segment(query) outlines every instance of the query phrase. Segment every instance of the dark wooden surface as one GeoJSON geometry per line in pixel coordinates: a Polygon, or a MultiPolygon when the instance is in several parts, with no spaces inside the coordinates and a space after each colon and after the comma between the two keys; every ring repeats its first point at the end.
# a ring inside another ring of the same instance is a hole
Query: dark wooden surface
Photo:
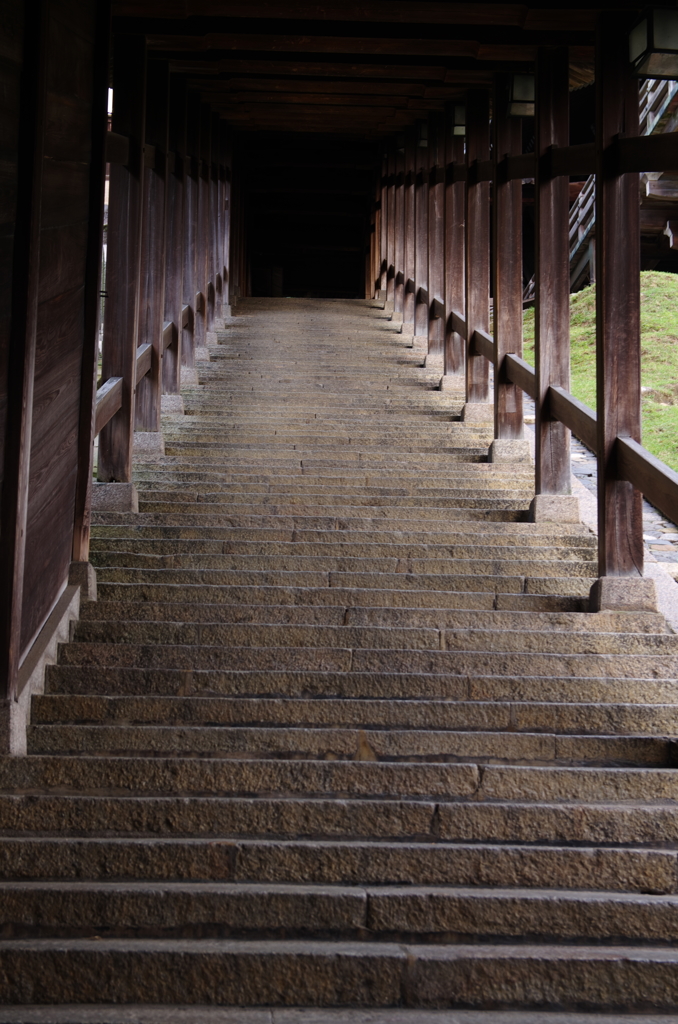
{"type": "Polygon", "coordinates": [[[535,366],[538,390],[535,411],[536,452],[535,457],[537,494],[570,494],[570,441],[568,429],[549,414],[548,387],[557,386],[569,391],[570,369],[569,333],[569,199],[568,180],[565,176],[552,177],[548,155],[551,146],[567,146],[569,137],[568,48],[540,48],[537,63],[536,92],[536,149],[538,156],[535,202],[536,288],[535,317],[536,351],[535,366]]]}
{"type": "Polygon", "coordinates": [[[385,292],[387,288],[387,280],[388,264],[387,260],[388,242],[388,155],[384,147],[381,164],[380,218],[380,267],[379,271],[380,289],[385,292]]]}
{"type": "Polygon", "coordinates": [[[405,130],[405,142],[404,231],[404,290],[403,323],[413,325],[415,321],[415,253],[416,225],[415,216],[416,136],[414,127],[405,130]]]}
{"type": "Polygon", "coordinates": [[[494,335],[496,343],[495,404],[495,437],[503,439],[515,439],[523,437],[523,412],[522,391],[505,375],[504,356],[510,352],[522,356],[522,305],[523,283],[522,208],[522,182],[518,180],[504,180],[498,172],[504,159],[520,154],[522,147],[522,119],[508,116],[511,80],[510,75],[496,75],[493,108],[493,147],[495,164],[493,202],[494,335]]]}
{"type": "Polygon", "coordinates": [[[658,509],[674,522],[678,523],[678,475],[631,437],[618,437],[615,448],[617,471],[620,478],[631,483],[637,489],[658,509]]]}
{"type": "Polygon", "coordinates": [[[465,340],[456,332],[452,319],[452,310],[464,315],[465,306],[465,181],[454,181],[454,169],[461,166],[465,169],[464,137],[453,135],[454,121],[454,106],[448,113],[446,144],[446,168],[451,169],[452,173],[446,173],[445,194],[445,298],[446,314],[444,364],[446,374],[460,374],[465,372],[465,340]]]}
{"type": "Polygon", "coordinates": [[[395,256],[396,216],[395,212],[396,202],[395,198],[396,188],[396,154],[395,139],[389,143],[387,162],[387,202],[388,206],[387,229],[387,301],[394,301],[395,295],[395,256]]]}
{"type": "Polygon", "coordinates": [[[182,332],[181,311],[183,302],[182,287],[184,237],[184,196],[186,176],[186,93],[185,80],[180,76],[170,76],[169,116],[168,121],[168,150],[174,156],[172,169],[168,171],[166,181],[165,266],[164,320],[174,324],[173,343],[164,351],[162,369],[162,388],[164,393],[177,394],[180,390],[181,345],[182,332]]]}
{"type": "Polygon", "coordinates": [[[637,172],[618,173],[613,157],[617,135],[632,137],[638,134],[638,81],[629,75],[625,18],[610,14],[601,19],[596,53],[597,97],[596,139],[597,145],[596,233],[596,326],[597,384],[599,575],[642,575],[643,561],[642,514],[641,493],[617,473],[615,454],[616,436],[622,435],[641,442],[640,369],[640,283],[639,272],[640,234],[637,172]]]}
{"type": "Polygon", "coordinates": [[[87,562],[89,557],[91,506],[91,493],[93,477],[93,442],[98,430],[96,425],[97,399],[98,350],[101,302],[100,302],[106,157],[108,79],[111,13],[108,0],[96,3],[96,23],[93,44],[92,106],[91,115],[91,152],[88,209],[88,226],[85,268],[84,321],[78,440],[78,460],[74,512],[72,559],[77,562],[87,562]]]}
{"type": "Polygon", "coordinates": [[[18,144],[7,189],[16,201],[12,260],[7,269],[11,275],[11,295],[7,296],[9,319],[7,366],[6,418],[2,490],[0,498],[0,604],[3,610],[0,620],[0,697],[7,699],[14,695],[20,658],[25,642],[23,615],[26,588],[34,595],[26,568],[27,523],[29,510],[29,480],[38,321],[38,300],[41,222],[41,196],[44,166],[43,157],[46,115],[47,63],[50,16],[48,0],[42,0],[36,7],[36,21],[23,23],[22,12],[15,9],[17,36],[16,62],[13,70],[25,116],[14,124],[18,144]]]}
{"type": "Polygon", "coordinates": [[[428,294],[428,155],[427,146],[421,146],[418,136],[415,148],[415,305],[415,336],[428,338],[428,299],[422,300],[424,294],[428,294]]]}
{"type": "Polygon", "coordinates": [[[465,307],[467,334],[466,355],[466,402],[489,402],[489,364],[485,358],[474,353],[471,342],[475,330],[489,330],[490,248],[490,195],[488,182],[476,180],[474,174],[476,162],[488,160],[490,151],[489,116],[489,93],[485,90],[468,90],[466,106],[466,151],[468,171],[466,194],[466,298],[465,307]]]}
{"type": "Polygon", "coordinates": [[[168,162],[169,68],[167,61],[148,61],[146,109],[146,144],[155,148],[153,168],[145,168],[143,186],[142,238],[140,269],[140,297],[137,341],[138,345],[150,344],[152,351],[151,369],[136,386],[134,429],[157,432],[160,428],[160,415],[163,350],[162,339],[165,317],[165,247],[168,162]]]}
{"type": "Polygon", "coordinates": [[[189,368],[195,365],[195,313],[194,306],[196,287],[196,254],[197,246],[200,133],[200,99],[197,93],[189,92],[187,98],[186,123],[186,163],[187,171],[184,181],[184,198],[183,281],[182,286],[183,304],[189,307],[188,323],[182,327],[181,352],[181,363],[189,368]]]}
{"type": "Polygon", "coordinates": [[[115,104],[112,119],[112,128],[130,139],[130,161],[128,165],[110,165],[106,292],[102,368],[103,381],[114,375],[123,377],[122,408],[99,434],[98,479],[104,481],[131,481],[134,412],[135,352],[137,346],[144,166],[142,157],[145,136],[146,47],[143,36],[113,34],[115,104]]]}
{"type": "Polygon", "coordinates": [[[394,310],[402,315],[404,308],[404,293],[405,275],[404,270],[405,236],[405,164],[404,135],[396,138],[395,183],[395,204],[394,208],[395,228],[394,262],[395,266],[394,310]]]}
{"type": "Polygon", "coordinates": [[[445,331],[445,181],[444,173],[445,163],[445,116],[443,111],[429,115],[428,131],[429,143],[428,149],[429,161],[429,266],[428,270],[429,302],[428,346],[431,353],[442,357],[444,351],[445,331]]]}

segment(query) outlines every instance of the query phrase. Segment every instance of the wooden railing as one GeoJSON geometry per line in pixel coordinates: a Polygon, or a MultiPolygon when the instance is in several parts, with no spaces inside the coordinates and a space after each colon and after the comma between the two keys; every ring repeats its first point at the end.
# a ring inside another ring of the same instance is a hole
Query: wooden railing
{"type": "MultiPolygon", "coordinates": [[[[678,474],[630,437],[617,436],[615,447],[616,466],[618,478],[629,482],[643,494],[648,501],[674,523],[678,524],[678,474]]],[[[547,391],[548,406],[551,417],[562,423],[594,453],[598,453],[597,419],[596,412],[563,388],[550,386],[547,391]]],[[[470,343],[475,353],[482,355],[495,367],[495,381],[500,370],[511,382],[520,388],[534,401],[537,397],[537,381],[535,368],[515,354],[506,354],[502,367],[497,367],[495,341],[488,333],[476,330],[470,343]]],[[[460,313],[453,310],[451,316],[455,332],[467,341],[465,317],[460,313]]]]}

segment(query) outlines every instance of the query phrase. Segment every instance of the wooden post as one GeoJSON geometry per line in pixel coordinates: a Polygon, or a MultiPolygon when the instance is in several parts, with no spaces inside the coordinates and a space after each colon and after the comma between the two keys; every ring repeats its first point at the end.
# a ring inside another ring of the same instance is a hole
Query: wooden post
{"type": "Polygon", "coordinates": [[[536,307],[535,316],[536,351],[535,356],[537,399],[535,403],[536,421],[536,494],[566,495],[570,493],[570,431],[558,421],[551,419],[547,396],[550,385],[569,389],[570,375],[569,331],[569,189],[567,176],[552,176],[550,166],[550,147],[569,145],[569,92],[567,47],[539,47],[536,69],[536,136],[537,170],[535,200],[536,237],[535,254],[536,307]]]}
{"type": "Polygon", "coordinates": [[[522,150],[522,118],[508,116],[511,76],[499,73],[495,78],[493,110],[494,192],[493,197],[494,335],[496,347],[495,402],[495,438],[512,440],[523,437],[523,411],[522,390],[508,380],[503,364],[504,357],[510,352],[522,357],[522,302],[523,286],[522,247],[522,183],[520,179],[506,180],[504,157],[521,154],[522,150]]]}
{"type": "Polygon", "coordinates": [[[374,227],[372,238],[372,289],[371,294],[375,297],[380,285],[380,250],[381,212],[380,208],[381,202],[381,190],[379,169],[375,167],[374,176],[373,223],[374,227]]]}
{"type": "Polygon", "coordinates": [[[151,370],[137,383],[135,401],[135,430],[156,432],[160,430],[160,414],[162,382],[163,336],[165,296],[165,241],[167,178],[169,83],[169,66],[167,62],[150,60],[147,69],[146,127],[146,142],[153,157],[145,161],[143,189],[142,242],[138,331],[138,344],[152,344],[151,370]]]}
{"type": "Polygon", "coordinates": [[[445,323],[445,261],[444,240],[445,218],[445,121],[444,112],[430,114],[428,125],[429,185],[429,203],[428,207],[429,227],[429,263],[428,272],[429,294],[428,350],[433,355],[444,357],[445,323]]]}
{"type": "Polygon", "coordinates": [[[164,393],[178,394],[180,390],[182,319],[182,276],[184,233],[183,225],[186,172],[186,98],[185,78],[178,75],[170,75],[169,127],[169,151],[174,164],[168,171],[166,182],[167,193],[166,218],[164,321],[172,323],[172,341],[164,352],[162,366],[164,393]]]}
{"type": "Polygon", "coordinates": [[[466,354],[466,403],[489,403],[489,363],[485,357],[476,353],[472,343],[475,330],[489,331],[490,251],[490,203],[489,182],[478,180],[478,162],[490,160],[490,127],[489,94],[486,90],[469,90],[467,94],[466,113],[468,177],[466,195],[466,324],[467,333],[466,354]]]}
{"type": "Polygon", "coordinates": [[[210,204],[211,136],[211,115],[209,106],[203,103],[200,107],[200,133],[197,226],[195,276],[196,307],[195,312],[195,347],[203,349],[206,345],[208,292],[209,274],[210,204]]]}
{"type": "Polygon", "coordinates": [[[405,133],[405,174],[404,235],[405,239],[404,250],[404,297],[403,322],[413,327],[415,320],[416,291],[415,282],[415,217],[416,159],[416,132],[414,128],[408,128],[405,133]]]}
{"type": "Polygon", "coordinates": [[[18,131],[16,210],[12,264],[12,283],[7,378],[11,385],[8,389],[3,475],[0,505],[0,698],[11,699],[14,695],[21,651],[21,621],[26,541],[38,298],[47,51],[49,23],[49,1],[36,3],[35,16],[26,21],[20,87],[20,113],[18,131]]]}
{"type": "Polygon", "coordinates": [[[614,161],[614,147],[617,135],[625,137],[638,135],[638,81],[629,74],[627,24],[617,11],[600,15],[596,52],[597,121],[596,126],[596,250],[598,482],[599,576],[637,576],[643,574],[642,496],[630,483],[617,479],[615,441],[617,435],[641,441],[640,362],[640,247],[638,173],[619,174],[614,161]]]}
{"type": "Polygon", "coordinates": [[[405,242],[404,238],[405,198],[404,172],[405,162],[405,145],[404,136],[402,132],[396,139],[395,180],[395,233],[394,260],[395,272],[394,311],[402,316],[404,309],[404,254],[405,242]]]}
{"type": "Polygon", "coordinates": [[[218,278],[218,254],[217,250],[219,230],[218,194],[219,190],[219,160],[220,120],[218,114],[212,112],[211,123],[211,143],[209,213],[209,257],[208,280],[207,313],[207,329],[213,333],[215,326],[214,322],[216,314],[218,278]]]}
{"type": "Polygon", "coordinates": [[[93,464],[100,317],[103,228],[103,217],[105,186],[108,81],[111,13],[109,0],[97,3],[96,29],[94,52],[92,107],[92,140],[89,187],[89,207],[85,278],[84,315],[85,319],[80,391],[80,404],[78,438],[78,461],[74,513],[72,558],[74,562],[86,563],[89,558],[93,464]]]}
{"type": "Polygon", "coordinates": [[[105,318],[102,361],[102,375],[104,379],[114,376],[122,377],[122,406],[99,434],[98,478],[104,481],[131,482],[139,289],[144,160],[146,71],[146,44],[144,36],[115,34],[113,45],[113,131],[129,138],[129,163],[110,165],[105,318]]]}
{"type": "Polygon", "coordinates": [[[428,156],[427,122],[419,122],[417,129],[417,139],[415,153],[416,176],[415,185],[415,336],[428,340],[429,305],[428,296],[428,156]]]}
{"type": "Polygon", "coordinates": [[[186,145],[187,149],[187,174],[185,179],[184,202],[183,288],[183,305],[188,307],[187,323],[182,327],[181,356],[182,365],[191,369],[195,366],[195,306],[196,284],[196,265],[200,136],[200,100],[197,94],[189,92],[187,99],[186,145]]]}
{"type": "Polygon", "coordinates": [[[393,302],[395,297],[395,242],[396,232],[395,209],[396,202],[395,198],[396,188],[396,151],[393,139],[389,142],[387,171],[388,177],[387,198],[388,206],[387,255],[387,301],[393,302]]]}
{"type": "Polygon", "coordinates": [[[223,251],[224,305],[230,307],[231,299],[231,238],[233,227],[232,197],[233,193],[233,164],[231,131],[224,126],[226,134],[226,147],[225,154],[226,172],[224,192],[224,247],[223,251]]]}
{"type": "Polygon", "coordinates": [[[384,153],[382,161],[381,180],[381,187],[380,191],[381,199],[380,212],[381,210],[380,237],[380,288],[386,298],[388,264],[387,260],[388,244],[388,154],[384,153]]]}
{"type": "Polygon", "coordinates": [[[446,316],[444,373],[449,374],[465,374],[465,341],[454,329],[452,321],[452,311],[465,314],[465,219],[466,185],[464,180],[455,180],[455,167],[465,171],[465,137],[454,135],[454,113],[452,108],[448,116],[446,143],[445,226],[445,300],[446,316]]]}

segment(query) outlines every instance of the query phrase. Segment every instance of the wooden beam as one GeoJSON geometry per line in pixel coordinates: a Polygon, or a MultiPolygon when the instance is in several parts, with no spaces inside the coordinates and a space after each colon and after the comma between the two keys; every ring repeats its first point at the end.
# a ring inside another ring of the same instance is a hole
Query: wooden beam
{"type": "Polygon", "coordinates": [[[475,163],[489,160],[490,152],[489,126],[490,122],[489,95],[488,90],[468,90],[466,104],[466,153],[468,172],[466,195],[466,300],[465,304],[467,336],[466,353],[466,403],[487,403],[489,399],[489,365],[486,359],[474,353],[471,341],[476,330],[489,331],[490,268],[490,203],[489,184],[473,173],[475,163]]]}
{"type": "Polygon", "coordinates": [[[651,504],[662,512],[674,523],[678,523],[678,475],[631,437],[618,437],[615,446],[617,473],[619,478],[632,484],[651,504]]]}
{"type": "Polygon", "coordinates": [[[114,130],[130,139],[130,159],[127,165],[111,165],[110,171],[105,314],[102,365],[102,376],[106,379],[119,376],[123,379],[121,408],[102,430],[99,437],[98,478],[104,481],[131,482],[137,337],[140,280],[141,232],[143,205],[143,151],[145,132],[146,49],[144,36],[116,35],[114,41],[113,85],[115,98],[112,126],[114,130]]]}
{"type": "Polygon", "coordinates": [[[102,429],[119,410],[122,405],[123,377],[111,377],[96,391],[95,404],[95,418],[94,435],[98,435],[102,429]]]}
{"type": "Polygon", "coordinates": [[[569,107],[568,52],[566,47],[540,49],[537,64],[536,97],[536,150],[538,155],[536,191],[536,274],[536,357],[535,364],[538,393],[535,406],[536,422],[536,490],[538,494],[570,494],[570,430],[551,416],[548,397],[550,387],[561,387],[569,392],[570,376],[569,322],[569,195],[567,179],[561,176],[551,177],[548,156],[551,146],[566,146],[569,140],[569,107]]]}
{"type": "Polygon", "coordinates": [[[116,132],[111,131],[106,133],[106,158],[107,162],[127,165],[130,157],[130,151],[129,138],[116,132]]]}
{"type": "Polygon", "coordinates": [[[552,415],[562,423],[593,452],[597,452],[597,425],[595,412],[564,389],[559,387],[549,387],[549,402],[552,415]]]}
{"type": "Polygon", "coordinates": [[[618,174],[637,172],[652,172],[670,170],[678,170],[678,134],[674,131],[663,134],[644,136],[627,136],[617,139],[611,150],[610,158],[618,174]]]}
{"type": "Polygon", "coordinates": [[[620,173],[614,163],[616,141],[622,132],[627,139],[639,134],[638,81],[630,76],[626,20],[617,12],[601,15],[596,52],[597,113],[596,128],[597,162],[596,189],[596,323],[598,447],[598,505],[599,575],[634,576],[643,574],[642,495],[629,481],[619,478],[615,457],[616,439],[619,434],[641,443],[640,364],[640,289],[639,262],[640,240],[637,172],[620,173]]]}
{"type": "Polygon", "coordinates": [[[87,562],[89,558],[93,464],[93,441],[100,428],[96,426],[97,396],[96,389],[98,362],[103,230],[103,216],[108,136],[112,134],[107,129],[108,74],[110,46],[110,2],[103,0],[96,5],[96,23],[93,47],[91,152],[89,184],[89,200],[84,309],[85,326],[80,391],[80,403],[78,445],[78,462],[74,508],[72,559],[76,562],[87,562]]]}
{"type": "Polygon", "coordinates": [[[150,372],[152,368],[153,360],[153,346],[149,343],[145,343],[137,347],[135,369],[135,382],[137,387],[150,372]]]}
{"type": "Polygon", "coordinates": [[[503,180],[499,172],[500,164],[520,154],[522,147],[522,119],[508,116],[511,75],[497,75],[495,80],[493,111],[494,190],[493,195],[494,335],[496,343],[496,365],[494,396],[495,408],[495,437],[501,439],[518,439],[523,437],[523,408],[522,391],[507,377],[504,366],[505,356],[510,352],[522,357],[523,340],[522,335],[523,255],[522,232],[522,185],[520,180],[503,180]]]}
{"type": "MultiPolygon", "coordinates": [[[[444,66],[394,64],[336,63],[301,60],[251,60],[230,58],[218,60],[211,59],[170,60],[170,68],[172,72],[184,74],[210,74],[287,75],[293,77],[380,79],[418,81],[447,81],[449,74],[444,66]]],[[[469,76],[474,77],[478,72],[468,72],[469,76]]]]}
{"type": "Polygon", "coordinates": [[[507,375],[511,381],[519,387],[534,400],[537,394],[537,389],[536,374],[534,368],[520,357],[513,354],[507,354],[504,361],[507,375]]]}
{"type": "Polygon", "coordinates": [[[477,329],[473,334],[472,345],[476,353],[484,357],[493,366],[496,362],[496,352],[497,350],[494,338],[487,332],[483,330],[477,329]]]}
{"type": "Polygon", "coordinates": [[[444,356],[445,330],[445,169],[445,114],[436,112],[429,115],[428,121],[429,195],[428,218],[429,224],[429,262],[428,271],[429,295],[428,350],[437,356],[444,356]]]}
{"type": "Polygon", "coordinates": [[[416,133],[414,128],[406,128],[404,134],[405,147],[404,162],[404,268],[403,323],[414,326],[416,297],[415,276],[415,236],[416,232],[415,211],[416,147],[416,133]]]}
{"type": "Polygon", "coordinates": [[[445,300],[447,319],[445,331],[444,374],[460,374],[465,372],[465,335],[459,333],[454,321],[455,310],[463,314],[465,307],[465,187],[466,169],[463,136],[454,136],[454,107],[447,114],[446,151],[445,210],[445,300]],[[463,180],[456,176],[455,171],[460,167],[464,171],[463,180]]]}
{"type": "Polygon", "coordinates": [[[0,495],[0,648],[0,698],[6,700],[14,698],[21,653],[21,634],[28,503],[40,259],[41,198],[42,191],[49,8],[47,0],[38,0],[25,26],[20,85],[16,172],[17,176],[11,292],[11,309],[7,371],[8,387],[2,489],[0,495]]]}

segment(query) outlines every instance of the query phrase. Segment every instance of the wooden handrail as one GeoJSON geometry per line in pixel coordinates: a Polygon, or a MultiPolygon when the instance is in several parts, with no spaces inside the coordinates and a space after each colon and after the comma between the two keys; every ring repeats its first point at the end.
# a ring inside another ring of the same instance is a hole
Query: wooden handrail
{"type": "Polygon", "coordinates": [[[593,452],[597,452],[597,419],[595,411],[577,399],[563,388],[550,386],[548,393],[550,411],[553,416],[567,427],[593,452]]]}
{"type": "Polygon", "coordinates": [[[534,368],[515,354],[510,353],[505,356],[504,363],[505,370],[510,381],[518,386],[534,400],[536,399],[536,374],[534,368]]]}
{"type": "Polygon", "coordinates": [[[670,133],[617,139],[613,149],[615,162],[620,173],[631,172],[649,172],[673,170],[678,170],[678,133],[674,132],[670,133]]]}
{"type": "Polygon", "coordinates": [[[152,352],[153,348],[151,344],[147,343],[138,347],[136,355],[136,361],[135,384],[137,385],[144,376],[150,371],[152,363],[152,352]]]}
{"type": "Polygon", "coordinates": [[[465,340],[466,338],[466,318],[460,313],[458,311],[452,310],[451,314],[452,326],[453,331],[465,340]]]}
{"type": "Polygon", "coordinates": [[[95,418],[95,437],[101,430],[118,411],[122,405],[122,393],[123,377],[111,377],[96,391],[95,418]]]}
{"type": "Polygon", "coordinates": [[[496,361],[496,346],[493,337],[486,332],[478,329],[474,331],[473,340],[473,344],[476,352],[486,357],[493,365],[496,361]]]}
{"type": "Polygon", "coordinates": [[[175,339],[175,325],[173,321],[165,321],[163,327],[162,344],[163,352],[170,346],[171,346],[175,339]]]}
{"type": "Polygon", "coordinates": [[[617,436],[615,448],[618,474],[623,479],[628,481],[641,492],[650,503],[661,511],[674,523],[678,523],[678,475],[665,464],[654,456],[640,444],[629,437],[617,436]]]}
{"type": "Polygon", "coordinates": [[[183,305],[181,312],[181,327],[184,328],[188,327],[190,322],[190,305],[183,305]]]}

